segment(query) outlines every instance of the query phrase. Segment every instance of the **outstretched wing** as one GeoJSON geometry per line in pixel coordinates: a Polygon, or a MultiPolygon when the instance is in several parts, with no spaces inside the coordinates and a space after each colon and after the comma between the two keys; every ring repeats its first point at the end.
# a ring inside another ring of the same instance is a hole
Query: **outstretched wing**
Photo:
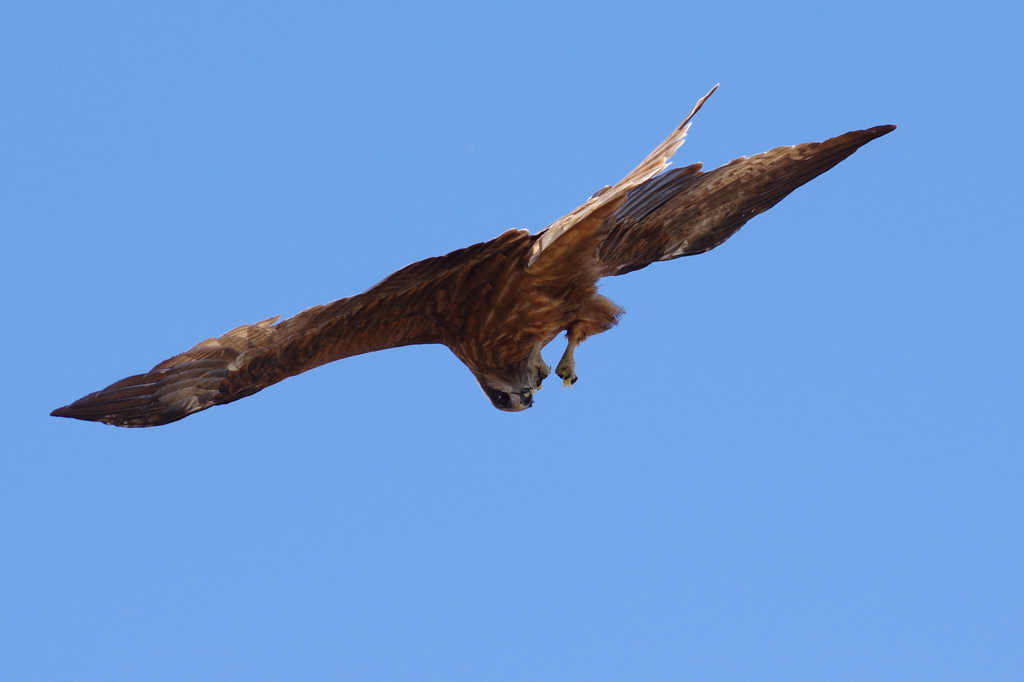
{"type": "Polygon", "coordinates": [[[494,240],[406,266],[362,294],[308,309],[275,325],[277,318],[239,327],[217,338],[211,338],[181,354],[164,361],[145,374],[128,377],[50,414],[129,427],[155,426],[173,422],[211,406],[231,402],[253,394],[274,383],[335,360],[369,352],[407,345],[451,342],[462,325],[461,318],[469,303],[489,292],[492,280],[505,266],[504,252],[520,247],[531,238],[526,231],[509,231],[494,240]]]}
{"type": "Polygon", "coordinates": [[[705,252],[723,243],[753,217],[770,209],[795,189],[832,168],[867,143],[894,130],[895,126],[889,125],[851,132],[825,141],[778,148],[748,158],[742,157],[709,172],[700,172],[700,164],[668,171],[633,189],[615,215],[614,224],[604,241],[600,253],[601,276],[620,275],[645,267],[651,263],[705,252]]]}
{"type": "MultiPolygon", "coordinates": [[[[717,89],[718,84],[700,99],[687,116],[671,134],[634,169],[614,186],[606,187],[593,194],[587,202],[545,228],[539,232],[530,252],[527,265],[532,266],[546,249],[564,233],[614,202],[620,201],[629,191],[654,177],[668,167],[671,158],[684,142],[691,121],[706,101],[717,89]]],[[[599,225],[601,221],[595,221],[591,224],[599,225]]]]}

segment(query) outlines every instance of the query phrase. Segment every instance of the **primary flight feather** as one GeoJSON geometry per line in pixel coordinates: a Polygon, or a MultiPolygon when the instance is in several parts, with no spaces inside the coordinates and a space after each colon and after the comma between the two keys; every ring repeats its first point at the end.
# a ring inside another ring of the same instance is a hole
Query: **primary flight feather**
{"type": "Polygon", "coordinates": [[[596,291],[599,278],[624,274],[656,262],[702,253],[723,243],[754,216],[772,207],[795,189],[833,167],[867,143],[896,129],[891,125],[850,132],[825,141],[778,148],[702,173],[700,163],[664,172],[685,137],[691,119],[713,92],[713,88],[664,142],[619,183],[596,192],[586,203],[536,234],[513,229],[492,240],[409,265],[363,293],[309,309],[279,323],[277,317],[236,328],[161,363],[146,373],[128,377],[50,414],[128,427],[156,426],[173,422],[209,407],[238,400],[289,377],[338,359],[404,345],[435,343],[446,345],[470,370],[495,408],[516,412],[532,406],[533,395],[551,371],[540,351],[561,332],[567,332],[568,347],[554,370],[567,386],[576,382],[574,352],[579,343],[614,326],[624,311],[596,291]]]}

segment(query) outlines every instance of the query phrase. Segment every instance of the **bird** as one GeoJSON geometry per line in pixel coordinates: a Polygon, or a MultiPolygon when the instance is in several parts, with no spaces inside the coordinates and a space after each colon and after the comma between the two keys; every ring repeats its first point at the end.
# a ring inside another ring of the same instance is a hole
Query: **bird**
{"type": "Polygon", "coordinates": [[[863,145],[896,129],[892,124],[849,132],[827,140],[781,147],[749,157],[741,157],[706,173],[700,163],[668,170],[671,158],[683,143],[693,118],[717,88],[716,84],[659,146],[618,183],[598,190],[584,204],[536,233],[513,228],[493,239],[406,266],[360,294],[312,307],[282,322],[278,316],[230,330],[156,365],[149,372],[125,378],[54,411],[50,415],[128,427],[151,427],[175,422],[199,411],[248,397],[275,383],[330,362],[365,353],[415,344],[444,344],[468,367],[491,404],[504,412],[520,412],[532,406],[535,394],[552,371],[540,352],[562,332],[568,344],[553,372],[569,387],[577,382],[575,351],[584,340],[613,328],[625,311],[598,291],[598,280],[642,269],[653,263],[704,253],[722,244],[753,217],[770,209],[797,188],[842,162],[863,145]]]}

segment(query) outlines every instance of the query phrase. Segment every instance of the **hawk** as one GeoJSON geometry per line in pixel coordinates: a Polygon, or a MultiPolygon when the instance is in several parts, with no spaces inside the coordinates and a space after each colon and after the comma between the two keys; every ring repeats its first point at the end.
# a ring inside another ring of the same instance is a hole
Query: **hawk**
{"type": "Polygon", "coordinates": [[[713,92],[712,88],[664,142],[618,183],[599,190],[578,208],[537,233],[512,229],[496,238],[404,267],[363,293],[309,309],[281,322],[278,317],[239,327],[162,362],[146,373],[128,377],[55,411],[51,414],[125,427],[147,427],[171,423],[201,410],[247,397],[271,385],[324,364],[363,353],[416,344],[444,344],[469,368],[493,406],[508,413],[528,409],[551,370],[542,357],[541,350],[563,331],[569,344],[553,372],[568,386],[576,382],[574,351],[585,339],[614,327],[624,310],[597,292],[600,278],[625,274],[657,262],[703,253],[723,243],[753,217],[771,208],[795,189],[838,164],[867,143],[896,129],[891,125],[850,132],[822,142],[780,147],[703,173],[700,163],[665,171],[672,156],[683,143],[692,118],[713,92]]]}

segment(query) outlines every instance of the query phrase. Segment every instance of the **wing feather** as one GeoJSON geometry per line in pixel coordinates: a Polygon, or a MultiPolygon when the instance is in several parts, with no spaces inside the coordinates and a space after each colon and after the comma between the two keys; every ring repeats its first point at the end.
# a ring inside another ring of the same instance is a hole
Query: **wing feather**
{"type": "Polygon", "coordinates": [[[128,377],[50,414],[128,427],[154,426],[176,421],[198,411],[244,398],[280,381],[332,361],[364,353],[406,345],[453,342],[463,325],[459,317],[472,296],[483,294],[488,281],[504,267],[508,250],[524,249],[531,237],[528,232],[512,230],[493,240],[407,266],[361,294],[308,309],[279,323],[277,317],[233,329],[219,337],[205,340],[189,350],[160,363],[145,374],[128,377]]]}
{"type": "Polygon", "coordinates": [[[753,217],[773,207],[795,189],[832,168],[867,143],[894,130],[896,126],[878,126],[867,130],[853,131],[825,141],[778,148],[748,158],[742,157],[709,172],[701,172],[699,164],[669,171],[632,190],[616,214],[614,224],[602,245],[600,257],[601,276],[620,275],[645,267],[651,263],[705,252],[723,243],[753,217]]]}
{"type": "Polygon", "coordinates": [[[531,249],[527,266],[532,266],[544,251],[566,232],[576,226],[581,224],[599,210],[621,200],[632,189],[651,179],[668,167],[671,158],[683,143],[692,119],[719,86],[715,85],[705,96],[700,99],[687,116],[659,146],[653,151],[635,168],[614,186],[606,187],[596,192],[582,205],[540,231],[531,249]]]}

